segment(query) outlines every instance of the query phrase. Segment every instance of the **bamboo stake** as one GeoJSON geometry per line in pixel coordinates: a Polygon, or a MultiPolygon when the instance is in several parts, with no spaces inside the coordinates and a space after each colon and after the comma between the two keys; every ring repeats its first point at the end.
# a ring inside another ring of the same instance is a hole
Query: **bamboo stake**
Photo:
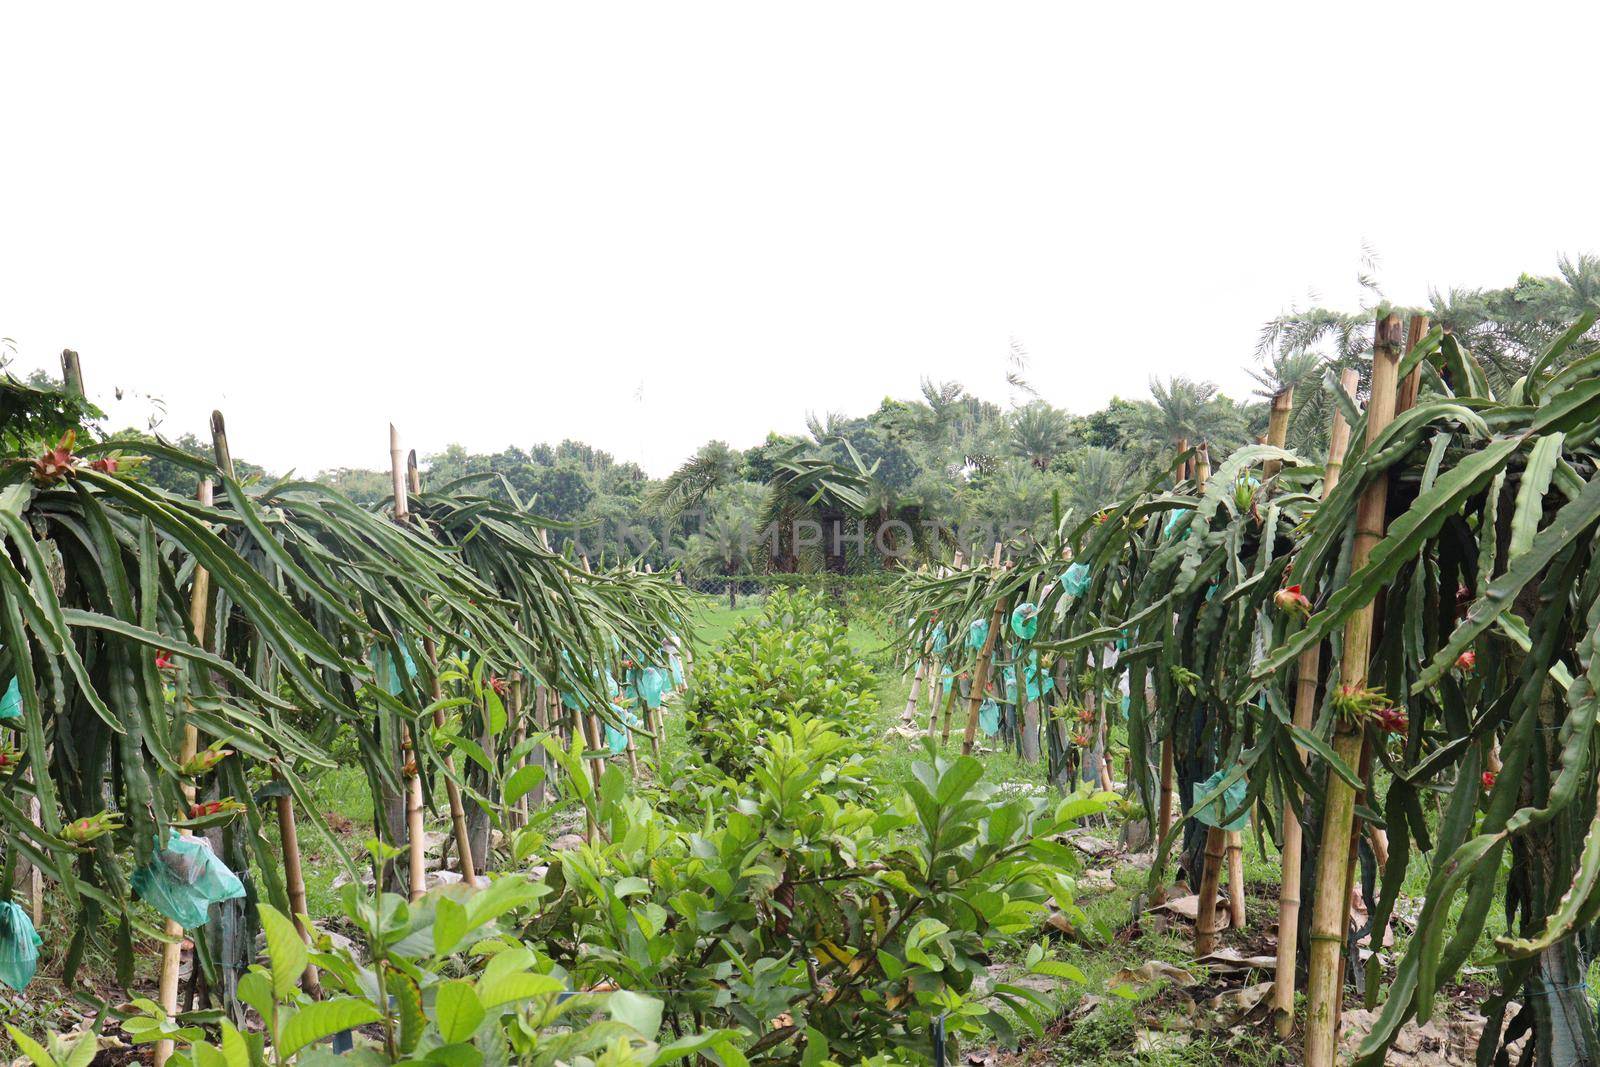
{"type": "MultiPolygon", "coordinates": [[[[164,928],[167,939],[163,944],[158,986],[159,1003],[168,1016],[176,1015],[178,1009],[178,984],[184,934],[184,930],[175,920],[167,919],[164,928]]],[[[197,647],[207,648],[208,605],[210,601],[209,574],[204,568],[196,566],[191,584],[190,621],[197,647]]],[[[197,727],[186,723],[179,762],[187,762],[195,757],[198,745],[197,727]]],[[[153,1061],[159,1067],[166,1063],[175,1048],[171,1040],[156,1042],[153,1061]]],[[[201,504],[210,507],[213,502],[213,482],[203,478],[198,489],[197,498],[201,504]]],[[[182,789],[186,805],[193,806],[197,797],[192,779],[185,779],[182,789]]],[[[64,365],[69,354],[76,365],[76,353],[63,352],[64,365]]]]}
{"type": "Polygon", "coordinates": [[[916,659],[912,681],[905,708],[902,715],[902,721],[911,721],[916,717],[919,701],[920,691],[923,683],[926,666],[926,647],[924,648],[924,657],[916,659]]]}
{"type": "MultiPolygon", "coordinates": [[[[532,709],[525,709],[523,705],[523,682],[519,674],[510,679],[508,692],[509,712],[515,724],[513,735],[513,750],[519,749],[527,738],[526,713],[532,709]]],[[[527,793],[517,799],[513,809],[513,819],[519,827],[525,825],[528,813],[527,793]]],[[[518,757],[522,762],[516,767],[508,768],[508,774],[513,773],[526,763],[526,756],[518,757]]]]}
{"type": "MultiPolygon", "coordinates": [[[[1161,775],[1157,827],[1157,842],[1164,838],[1172,829],[1174,810],[1175,763],[1174,743],[1170,731],[1162,738],[1160,771],[1161,775]]],[[[1186,479],[1189,461],[1181,458],[1190,446],[1186,438],[1180,438],[1176,443],[1177,459],[1174,464],[1176,481],[1179,485],[1186,479]]]]}
{"type": "MultiPolygon", "coordinates": [[[[1229,847],[1229,832],[1219,827],[1208,826],[1202,862],[1202,875],[1199,892],[1195,936],[1195,956],[1204,956],[1214,951],[1218,934],[1216,917],[1223,863],[1229,847]]],[[[1197,447],[1195,478],[1197,492],[1204,493],[1210,474],[1209,446],[1204,441],[1197,447]]],[[[1242,892],[1242,885],[1230,884],[1230,899],[1242,892]]],[[[1219,800],[1218,807],[1224,807],[1219,800]]]]}
{"type": "MultiPolygon", "coordinates": [[[[585,753],[583,761],[587,766],[594,792],[598,793],[599,776],[594,772],[597,761],[588,758],[587,754],[594,746],[591,740],[588,725],[590,717],[575,709],[570,709],[570,733],[585,753]]],[[[587,843],[594,844],[597,828],[592,805],[584,804],[585,827],[584,836],[587,843]]]]}
{"type": "MultiPolygon", "coordinates": [[[[1227,850],[1230,920],[1235,930],[1242,930],[1246,922],[1245,887],[1242,854],[1242,839],[1240,831],[1228,831],[1227,850]]],[[[1280,389],[1272,398],[1267,433],[1262,443],[1279,448],[1285,447],[1289,425],[1293,411],[1293,388],[1280,389]]],[[[1263,463],[1263,495],[1271,491],[1266,483],[1278,474],[1282,465],[1281,460],[1269,459],[1263,463]]],[[[1250,816],[1254,826],[1254,809],[1250,816]]]]}
{"type": "MultiPolygon", "coordinates": [[[[446,791],[458,858],[458,868],[464,883],[469,886],[477,886],[475,863],[467,820],[459,787],[453,778],[454,770],[453,757],[446,753],[443,757],[446,791]]],[[[436,704],[443,699],[442,686],[438,676],[438,663],[437,648],[432,635],[423,635],[423,649],[433,676],[431,695],[436,704]]],[[[407,459],[407,480],[409,493],[421,495],[420,474],[415,450],[410,450],[407,459]]],[[[434,727],[442,729],[445,725],[445,714],[442,708],[436,707],[433,713],[434,727]]]]}
{"type": "MultiPolygon", "coordinates": [[[[308,914],[302,861],[292,796],[279,769],[275,766],[270,769],[274,781],[280,788],[274,806],[278,823],[285,878],[285,888],[292,918],[303,940],[310,944],[310,931],[301,917],[308,914]]],[[[237,477],[228,439],[224,417],[219,410],[213,410],[211,418],[211,429],[214,459],[218,468],[231,479],[237,477]]],[[[315,964],[310,964],[302,976],[302,987],[309,996],[320,998],[320,974],[315,964]]]]}
{"type": "MultiPolygon", "coordinates": [[[[1283,822],[1282,867],[1279,908],[1277,958],[1273,996],[1275,1027],[1280,1037],[1288,1037],[1292,1031],[1302,872],[1303,826],[1290,809],[1286,809],[1283,822]]],[[[1298,656],[1293,723],[1304,729],[1311,729],[1316,708],[1321,651],[1320,645],[1313,645],[1298,656]]],[[[1350,434],[1350,427],[1343,414],[1343,408],[1336,405],[1332,417],[1328,455],[1320,498],[1325,500],[1337,484],[1350,434]]],[[[1357,372],[1347,368],[1341,375],[1340,388],[1353,399],[1357,384],[1357,372]]],[[[1298,757],[1304,762],[1307,754],[1297,746],[1298,757]]]]}
{"type": "MultiPolygon", "coordinates": [[[[1396,404],[1396,415],[1403,413],[1414,406],[1420,390],[1421,372],[1420,361],[1400,383],[1396,404]]],[[[1408,355],[1418,345],[1429,330],[1430,321],[1427,315],[1414,315],[1409,319],[1404,352],[1408,355]]]]}
{"type": "MultiPolygon", "coordinates": [[[[407,823],[410,900],[419,900],[426,890],[426,877],[424,857],[425,835],[423,816],[423,795],[418,761],[420,754],[414,743],[409,727],[402,721],[401,728],[402,756],[409,751],[411,759],[401,767],[407,786],[407,823]]],[[[401,446],[397,429],[391,424],[389,429],[392,483],[394,498],[394,521],[403,526],[409,521],[406,455],[401,446]]]]}
{"type": "Polygon", "coordinates": [[[66,392],[81,397],[86,396],[80,360],[77,352],[70,349],[64,349],[61,354],[61,362],[63,374],[63,384],[66,392]]]}
{"type": "MultiPolygon", "coordinates": [[[[941,736],[941,744],[948,744],[952,723],[953,711],[958,699],[959,689],[959,676],[952,678],[952,686],[950,691],[946,696],[943,715],[943,726],[941,736]]],[[[932,732],[930,723],[930,737],[932,732]]]]}
{"type": "Polygon", "coordinates": [[[997,598],[988,629],[974,672],[969,705],[969,716],[963,740],[963,755],[970,755],[973,749],[980,711],[988,683],[996,635],[1003,621],[1004,611],[1004,601],[997,598]]]}
{"type": "MultiPolygon", "coordinates": [[[[1322,842],[1317,858],[1316,898],[1312,917],[1306,1034],[1306,1060],[1308,1067],[1333,1067],[1337,1042],[1336,1021],[1342,990],[1342,949],[1349,918],[1349,898],[1345,888],[1347,882],[1348,844],[1353,829],[1355,792],[1344,779],[1330,771],[1326,779],[1322,842]]],[[[1369,446],[1392,421],[1395,413],[1398,360],[1401,331],[1398,316],[1389,313],[1377,326],[1365,439],[1369,446]]],[[[1359,499],[1350,567],[1353,574],[1366,565],[1374,546],[1382,539],[1386,523],[1387,478],[1379,475],[1359,499]]],[[[1345,625],[1340,676],[1342,685],[1365,687],[1368,675],[1374,606],[1370,601],[1352,616],[1345,625]]],[[[1361,725],[1341,719],[1335,725],[1332,750],[1347,765],[1358,766],[1364,731],[1361,725]]]]}

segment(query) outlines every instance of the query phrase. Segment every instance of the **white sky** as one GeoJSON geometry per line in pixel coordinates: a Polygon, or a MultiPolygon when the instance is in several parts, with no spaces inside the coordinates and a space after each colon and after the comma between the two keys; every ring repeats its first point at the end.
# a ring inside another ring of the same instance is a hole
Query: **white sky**
{"type": "Polygon", "coordinates": [[[0,332],[18,342],[17,370],[55,366],[62,346],[81,351],[92,395],[131,389],[120,420],[143,422],[152,393],[166,401],[165,433],[202,432],[212,406],[226,411],[236,452],[276,470],[385,465],[389,419],[424,454],[454,440],[480,451],[576,436],[663,474],[710,436],[748,447],[771,429],[801,431],[807,410],[864,413],[886,395],[912,396],[920,376],[952,378],[1001,403],[1008,340],[1027,346],[1031,380],[1050,401],[1080,412],[1143,390],[1150,375],[1206,376],[1241,394],[1261,322],[1311,298],[1353,309],[1364,242],[1391,299],[1421,302],[1429,286],[1506,285],[1521,272],[1553,273],[1557,255],[1600,250],[1592,51],[1600,21],[1597,5],[1485,4],[654,4],[549,5],[276,4],[256,14],[239,5],[8,5],[0,24],[0,332]]]}

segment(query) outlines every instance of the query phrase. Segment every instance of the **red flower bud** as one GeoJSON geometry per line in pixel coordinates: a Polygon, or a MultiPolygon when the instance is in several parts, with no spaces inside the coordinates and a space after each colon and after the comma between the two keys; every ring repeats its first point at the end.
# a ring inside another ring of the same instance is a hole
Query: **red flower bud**
{"type": "Polygon", "coordinates": [[[1388,733],[1403,734],[1408,730],[1408,716],[1404,709],[1389,706],[1378,711],[1376,715],[1377,724],[1381,730],[1388,733]]]}
{"type": "Polygon", "coordinates": [[[1281,589],[1274,594],[1274,602],[1279,610],[1305,617],[1311,613],[1311,601],[1303,594],[1299,585],[1293,585],[1281,589]]]}
{"type": "Polygon", "coordinates": [[[1458,657],[1455,663],[1455,668],[1465,674],[1470,674],[1475,670],[1476,656],[1475,651],[1469,650],[1461,653],[1458,657]]]}
{"type": "Polygon", "coordinates": [[[1494,788],[1497,778],[1495,772],[1491,771],[1486,771],[1482,773],[1481,779],[1484,789],[1489,790],[1494,788]]]}

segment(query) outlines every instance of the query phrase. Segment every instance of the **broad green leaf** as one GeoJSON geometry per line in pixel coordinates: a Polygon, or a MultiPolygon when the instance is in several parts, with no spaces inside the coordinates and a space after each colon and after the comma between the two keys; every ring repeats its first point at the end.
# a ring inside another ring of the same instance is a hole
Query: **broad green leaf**
{"type": "Polygon", "coordinates": [[[309,962],[308,950],[294,922],[270,905],[260,904],[258,911],[265,935],[271,975],[273,996],[279,1001],[287,1001],[292,998],[309,962]]]}
{"type": "Polygon", "coordinates": [[[277,1051],[280,1056],[291,1056],[306,1046],[337,1033],[380,1021],[383,1015],[371,1002],[351,997],[340,997],[306,1004],[299,1008],[289,1020],[281,1026],[277,1051]]]}
{"type": "Polygon", "coordinates": [[[660,1029],[664,1008],[663,1002],[656,998],[624,990],[620,990],[611,994],[607,999],[607,1008],[612,1018],[628,1025],[648,1040],[653,1040],[660,1029]]]}
{"type": "Polygon", "coordinates": [[[460,980],[442,982],[436,989],[434,1011],[435,1022],[443,1039],[451,1043],[469,1040],[487,1014],[471,982],[460,980]]]}

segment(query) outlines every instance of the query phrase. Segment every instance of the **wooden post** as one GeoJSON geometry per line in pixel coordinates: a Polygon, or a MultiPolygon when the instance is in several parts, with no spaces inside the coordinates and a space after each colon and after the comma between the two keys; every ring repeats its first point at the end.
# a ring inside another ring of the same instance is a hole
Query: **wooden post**
{"type": "MultiPolygon", "coordinates": [[[[467,820],[459,787],[452,777],[454,772],[453,757],[447,754],[443,758],[447,797],[458,859],[458,868],[464,883],[469,886],[477,886],[477,875],[467,820]]],[[[438,663],[437,647],[431,635],[423,635],[423,649],[433,675],[431,695],[436,703],[444,698],[437,671],[438,663]]],[[[415,450],[410,450],[407,459],[407,481],[409,493],[420,495],[420,473],[415,450]]],[[[436,707],[433,713],[435,728],[443,728],[446,720],[443,709],[436,707]]]]}
{"type": "MultiPolygon", "coordinates": [[[[1282,873],[1279,908],[1277,958],[1273,995],[1275,1026],[1280,1038],[1292,1034],[1302,870],[1303,826],[1287,807],[1283,813],[1282,873]]],[[[1296,694],[1293,718],[1295,725],[1305,729],[1311,729],[1317,705],[1318,679],[1320,668],[1320,645],[1312,645],[1297,658],[1296,694]]],[[[1328,455],[1321,493],[1324,501],[1337,484],[1344,454],[1348,446],[1350,429],[1341,407],[1336,406],[1332,417],[1328,455]]],[[[1357,383],[1357,372],[1347,368],[1341,375],[1341,389],[1353,399],[1357,383]]],[[[1296,747],[1299,757],[1304,763],[1305,751],[1296,747]]]]}
{"type": "MultiPolygon", "coordinates": [[[[419,763],[420,755],[407,724],[401,722],[402,760],[408,752],[411,757],[403,763],[402,771],[407,787],[407,822],[410,900],[417,901],[427,889],[424,857],[425,833],[423,814],[423,798],[419,763]]],[[[401,445],[397,429],[390,424],[391,475],[394,500],[394,521],[404,526],[409,520],[406,454],[401,445]]]]}
{"type": "MultiPolygon", "coordinates": [[[[1349,916],[1349,898],[1346,890],[1349,847],[1354,821],[1355,791],[1342,777],[1330,771],[1326,780],[1321,845],[1317,853],[1316,896],[1312,918],[1305,1049],[1307,1067],[1333,1067],[1337,1044],[1336,1021],[1343,989],[1342,955],[1349,916]]],[[[1402,337],[1399,317],[1391,313],[1377,324],[1365,439],[1369,447],[1393,420],[1397,398],[1397,371],[1402,337]]],[[[1350,568],[1353,574],[1366,565],[1374,546],[1382,539],[1386,525],[1387,479],[1380,474],[1359,498],[1350,568]]],[[[1369,602],[1348,619],[1345,626],[1340,674],[1341,685],[1363,687],[1367,684],[1373,624],[1373,604],[1369,602]]],[[[1351,767],[1359,766],[1365,725],[1342,718],[1334,724],[1333,753],[1351,767]]]]}
{"type": "MultiPolygon", "coordinates": [[[[184,930],[177,922],[167,919],[163,928],[168,940],[162,945],[162,958],[158,984],[159,1004],[169,1017],[178,1012],[178,985],[184,930]]],[[[209,574],[203,567],[196,566],[191,583],[190,620],[197,647],[207,648],[207,626],[210,597],[209,574]]],[[[198,744],[198,730],[186,722],[179,762],[187,762],[196,756],[198,744]]],[[[174,1046],[172,1040],[157,1041],[154,1051],[154,1063],[159,1067],[165,1064],[172,1054],[174,1046]]],[[[210,506],[213,502],[213,482],[209,479],[202,479],[196,496],[203,505],[210,506]]],[[[192,780],[185,780],[182,788],[185,804],[190,807],[195,803],[196,793],[192,780]]],[[[76,353],[63,352],[63,362],[69,354],[76,364],[76,353]]],[[[199,666],[191,664],[188,669],[196,670],[199,666]]]]}

